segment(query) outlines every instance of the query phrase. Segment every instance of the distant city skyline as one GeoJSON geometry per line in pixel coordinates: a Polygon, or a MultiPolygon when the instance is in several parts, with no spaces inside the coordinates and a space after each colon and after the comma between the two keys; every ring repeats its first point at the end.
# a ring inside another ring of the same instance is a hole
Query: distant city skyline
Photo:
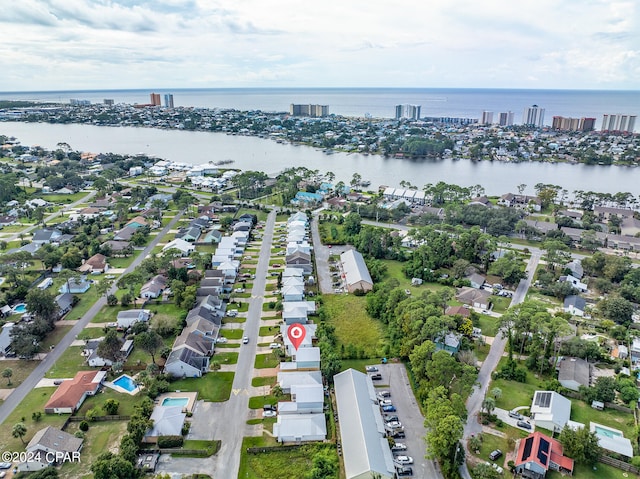
{"type": "Polygon", "coordinates": [[[403,2],[391,4],[377,0],[345,2],[302,3],[291,0],[230,2],[193,0],[25,0],[0,10],[0,22],[4,35],[0,53],[6,66],[0,79],[0,91],[36,91],[149,88],[158,89],[252,87],[394,87],[637,90],[640,61],[638,42],[640,4],[622,0],[511,1],[503,0],[444,2],[403,2]]]}

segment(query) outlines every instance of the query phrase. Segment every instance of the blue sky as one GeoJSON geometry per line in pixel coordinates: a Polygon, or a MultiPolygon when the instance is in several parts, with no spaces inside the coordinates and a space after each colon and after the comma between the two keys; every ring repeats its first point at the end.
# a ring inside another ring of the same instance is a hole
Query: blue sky
{"type": "Polygon", "coordinates": [[[426,0],[326,0],[319,2],[284,0],[15,0],[10,7],[0,8],[2,74],[0,78],[0,91],[58,90],[124,88],[279,87],[449,87],[512,88],[637,89],[640,76],[640,3],[636,0],[426,0]]]}

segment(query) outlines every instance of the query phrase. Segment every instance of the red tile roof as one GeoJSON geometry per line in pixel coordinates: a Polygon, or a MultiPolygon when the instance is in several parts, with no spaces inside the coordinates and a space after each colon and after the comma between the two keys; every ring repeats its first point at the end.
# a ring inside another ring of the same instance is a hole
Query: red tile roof
{"type": "Polygon", "coordinates": [[[81,398],[88,392],[96,392],[101,382],[95,378],[99,375],[104,376],[102,371],[97,370],[95,371],[79,371],[73,379],[64,381],[53,394],[49,400],[45,405],[45,410],[56,408],[75,408],[78,404],[81,398]]]}
{"type": "Polygon", "coordinates": [[[545,470],[549,470],[549,462],[551,461],[557,464],[562,468],[572,472],[574,467],[574,463],[573,459],[563,456],[563,450],[562,446],[558,441],[547,436],[539,432],[535,432],[521,440],[518,449],[515,463],[516,467],[522,464],[533,462],[537,464],[545,470]]]}

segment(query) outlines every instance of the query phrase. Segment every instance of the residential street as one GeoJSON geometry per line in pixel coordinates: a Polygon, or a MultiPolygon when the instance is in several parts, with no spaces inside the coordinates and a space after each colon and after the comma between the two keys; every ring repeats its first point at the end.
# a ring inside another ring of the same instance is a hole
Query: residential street
{"type": "MultiPolygon", "coordinates": [[[[9,396],[4,403],[0,405],[0,424],[4,422],[12,411],[20,404],[25,397],[40,381],[55,362],[71,344],[90,321],[106,304],[106,295],[96,301],[83,317],[79,319],[73,327],[46,356],[34,370],[9,396]]],[[[124,273],[128,273],[134,270],[152,250],[173,227],[181,217],[183,213],[177,213],[170,223],[166,225],[140,254],[136,258],[124,273]]],[[[114,293],[117,288],[114,284],[108,294],[114,293]]]]}

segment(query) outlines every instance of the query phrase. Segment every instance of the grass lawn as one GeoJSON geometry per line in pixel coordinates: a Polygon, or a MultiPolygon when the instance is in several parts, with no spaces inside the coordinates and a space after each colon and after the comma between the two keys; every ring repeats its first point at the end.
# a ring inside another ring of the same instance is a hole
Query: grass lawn
{"type": "Polygon", "coordinates": [[[240,208],[237,212],[235,216],[236,219],[244,214],[249,214],[256,215],[258,219],[258,221],[266,221],[268,215],[267,211],[260,210],[249,208],[240,208]]]}
{"type": "Polygon", "coordinates": [[[488,355],[488,354],[490,350],[490,345],[486,344],[482,345],[479,345],[476,341],[474,348],[474,354],[475,354],[478,361],[484,361],[488,355]]]}
{"type": "Polygon", "coordinates": [[[277,378],[275,377],[254,377],[251,382],[252,386],[256,387],[267,386],[273,386],[276,384],[277,378]]]}
{"type": "Polygon", "coordinates": [[[323,300],[330,322],[335,328],[338,347],[353,348],[363,353],[365,357],[380,357],[384,344],[383,331],[381,324],[369,316],[365,309],[366,298],[352,295],[324,295],[323,300]]]}
{"type": "Polygon", "coordinates": [[[273,395],[255,396],[249,398],[249,409],[261,409],[265,404],[276,405],[280,401],[290,401],[291,397],[288,393],[279,397],[273,395]]]}
{"type": "MultiPolygon", "coordinates": [[[[216,453],[220,448],[221,444],[221,440],[184,440],[182,449],[189,450],[201,450],[206,451],[208,457],[216,453]]],[[[180,456],[185,457],[184,453],[179,455],[180,456]]],[[[196,457],[204,457],[202,456],[193,456],[196,457]]]]}
{"type": "Polygon", "coordinates": [[[81,370],[93,370],[89,366],[85,364],[84,357],[80,356],[83,348],[80,346],[72,346],[66,349],[54,365],[46,374],[47,378],[73,378],[77,372],[81,370]]]}
{"type": "MultiPolygon", "coordinates": [[[[545,379],[536,378],[531,372],[527,370],[527,379],[526,383],[521,383],[514,381],[499,379],[492,381],[488,389],[489,390],[495,387],[500,388],[503,392],[502,396],[496,401],[496,406],[505,409],[510,410],[516,407],[523,406],[529,407],[533,399],[534,392],[544,388],[545,379]]],[[[506,363],[507,358],[505,357],[500,360],[497,370],[506,363]]],[[[519,363],[519,366],[526,369],[523,363],[519,363]]]]}
{"type": "Polygon", "coordinates": [[[279,326],[261,326],[259,332],[259,336],[272,336],[278,334],[280,330],[279,326]]]}
{"type": "Polygon", "coordinates": [[[12,438],[11,433],[13,425],[19,422],[24,422],[27,428],[27,434],[22,438],[27,444],[36,432],[45,427],[50,426],[59,428],[66,421],[67,415],[47,414],[43,414],[40,421],[36,422],[31,419],[31,413],[38,411],[43,412],[44,406],[54,391],[58,388],[53,387],[49,388],[37,388],[30,391],[20,405],[20,407],[15,409],[4,422],[0,428],[0,449],[4,451],[22,451],[26,448],[22,443],[19,438],[12,438]]]}
{"type": "Polygon", "coordinates": [[[544,303],[549,307],[561,307],[563,303],[557,298],[541,294],[542,293],[536,292],[534,288],[530,288],[525,299],[530,300],[535,300],[544,303]]]}
{"type": "Polygon", "coordinates": [[[336,457],[336,461],[338,461],[336,449],[331,445],[315,444],[305,445],[298,448],[282,450],[271,449],[267,452],[258,454],[248,454],[245,448],[250,447],[262,446],[261,442],[262,438],[245,438],[243,441],[238,478],[247,479],[288,479],[292,477],[304,477],[312,467],[313,457],[324,449],[336,457]]]}
{"type": "Polygon", "coordinates": [[[220,335],[228,339],[241,339],[243,336],[244,330],[242,329],[224,329],[224,328],[220,330],[220,335]]]}
{"type": "Polygon", "coordinates": [[[85,293],[76,295],[80,300],[76,306],[63,318],[66,320],[76,320],[81,318],[93,305],[99,298],[98,297],[97,289],[93,286],[85,293]]]}
{"type": "Polygon", "coordinates": [[[491,336],[495,337],[497,333],[500,321],[500,318],[496,318],[489,315],[479,314],[479,326],[482,330],[482,334],[486,336],[491,336]]]}
{"type": "Polygon", "coordinates": [[[346,360],[341,360],[342,365],[341,370],[342,371],[352,368],[361,372],[366,373],[365,366],[370,365],[376,365],[380,363],[380,361],[375,359],[352,359],[346,360]]]}
{"type": "Polygon", "coordinates": [[[86,415],[87,411],[95,407],[100,407],[100,409],[107,399],[116,399],[120,404],[118,411],[118,415],[129,415],[133,414],[135,406],[142,402],[144,395],[140,393],[134,396],[118,392],[110,388],[103,387],[100,393],[95,396],[89,396],[84,402],[77,414],[77,415],[82,416],[86,415]]]}
{"type": "Polygon", "coordinates": [[[8,385],[8,380],[4,378],[0,379],[0,388],[14,388],[20,385],[40,363],[40,361],[14,359],[16,360],[8,360],[0,362],[0,369],[4,370],[4,369],[8,368],[12,370],[11,385],[8,385]]]}
{"type": "Polygon", "coordinates": [[[40,193],[32,195],[35,198],[41,198],[51,203],[70,204],[75,202],[85,197],[88,193],[85,191],[81,191],[71,194],[54,194],[40,193]]]}
{"type": "Polygon", "coordinates": [[[267,353],[265,354],[257,354],[255,361],[255,368],[261,369],[264,368],[273,368],[277,367],[281,360],[277,358],[271,353],[267,353]]]}
{"type": "Polygon", "coordinates": [[[589,422],[594,422],[617,429],[621,430],[626,438],[631,438],[635,437],[634,430],[634,415],[611,409],[607,409],[600,411],[592,408],[583,401],[575,399],[571,399],[572,404],[571,415],[572,420],[586,424],[588,426],[589,422]]]}
{"type": "Polygon", "coordinates": [[[84,329],[78,334],[77,339],[83,340],[99,338],[105,335],[103,328],[90,327],[84,329]]]}
{"type": "Polygon", "coordinates": [[[71,330],[72,326],[66,326],[56,325],[55,329],[47,335],[45,339],[40,345],[40,352],[48,352],[51,348],[51,346],[57,345],[60,340],[71,330]]]}
{"type": "MultiPolygon", "coordinates": [[[[493,450],[500,449],[504,453],[509,452],[508,439],[505,437],[500,437],[487,433],[483,433],[481,438],[483,438],[481,447],[477,456],[484,461],[490,461],[489,455],[493,450]]],[[[504,455],[498,459],[497,463],[501,466],[504,459],[504,455]]],[[[472,453],[476,453],[473,450],[472,453]]]]}
{"type": "Polygon", "coordinates": [[[126,257],[112,257],[107,260],[111,268],[126,268],[131,265],[134,260],[139,252],[135,251],[133,255],[126,257]]]}
{"type": "MultiPolygon", "coordinates": [[[[576,463],[574,470],[573,477],[579,479],[628,479],[635,476],[632,474],[625,473],[623,471],[598,462],[594,468],[588,466],[584,464],[580,464],[576,463]]],[[[562,479],[564,476],[557,472],[549,470],[546,476],[547,479],[562,479]]]]}
{"type": "Polygon", "coordinates": [[[492,295],[490,299],[493,304],[492,311],[499,313],[503,313],[507,310],[511,303],[511,298],[505,297],[501,297],[496,295],[492,295]]]}
{"type": "MultiPolygon", "coordinates": [[[[106,421],[92,423],[85,435],[80,462],[67,462],[60,468],[61,476],[67,479],[79,479],[91,476],[90,468],[100,454],[104,452],[115,448],[119,445],[121,437],[125,434],[127,426],[127,421],[106,421]]],[[[69,425],[65,432],[72,434],[78,431],[79,423],[75,422],[69,425]]]]}
{"type": "Polygon", "coordinates": [[[198,392],[199,399],[212,402],[222,402],[228,400],[230,396],[234,375],[232,372],[210,372],[199,378],[188,378],[175,381],[170,384],[170,390],[175,391],[191,391],[198,392]]]}
{"type": "Polygon", "coordinates": [[[239,352],[217,352],[217,350],[212,358],[212,361],[216,361],[220,364],[237,364],[239,352]]]}

